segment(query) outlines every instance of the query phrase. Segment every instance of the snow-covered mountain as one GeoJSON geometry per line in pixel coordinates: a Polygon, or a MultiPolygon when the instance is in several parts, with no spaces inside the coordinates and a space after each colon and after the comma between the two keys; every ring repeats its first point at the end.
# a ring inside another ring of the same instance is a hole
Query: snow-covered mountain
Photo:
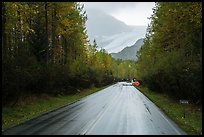
{"type": "Polygon", "coordinates": [[[138,39],[146,37],[145,36],[146,30],[146,26],[131,26],[127,25],[121,21],[118,20],[112,16],[98,10],[87,10],[87,14],[88,18],[86,25],[88,34],[91,44],[95,38],[96,40],[98,48],[99,49],[103,48],[109,53],[116,53],[120,51],[126,47],[129,46],[133,45],[138,39]]]}
{"type": "Polygon", "coordinates": [[[133,45],[138,39],[142,38],[144,38],[140,36],[143,34],[139,34],[137,30],[136,32],[132,31],[134,32],[125,32],[121,33],[108,37],[98,38],[100,39],[96,38],[96,40],[98,44],[99,48],[103,48],[107,50],[110,53],[116,53],[120,51],[126,47],[133,45]]]}

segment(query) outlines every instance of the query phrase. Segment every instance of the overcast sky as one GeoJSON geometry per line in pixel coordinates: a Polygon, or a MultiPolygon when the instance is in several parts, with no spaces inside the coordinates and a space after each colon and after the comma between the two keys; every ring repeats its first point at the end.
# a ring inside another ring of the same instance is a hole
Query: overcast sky
{"type": "Polygon", "coordinates": [[[155,3],[153,2],[82,2],[80,3],[84,4],[84,8],[85,10],[94,9],[102,10],[103,11],[110,15],[114,16],[114,17],[128,25],[143,25],[147,26],[150,22],[151,21],[147,18],[150,17],[153,13],[152,9],[155,5],[155,3]]]}

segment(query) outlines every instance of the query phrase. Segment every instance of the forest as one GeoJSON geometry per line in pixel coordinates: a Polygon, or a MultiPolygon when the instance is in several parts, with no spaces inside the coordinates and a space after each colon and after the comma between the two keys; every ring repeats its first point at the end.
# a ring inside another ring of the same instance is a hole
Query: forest
{"type": "Polygon", "coordinates": [[[97,44],[95,40],[93,45],[91,45],[88,39],[85,23],[87,19],[86,11],[83,10],[83,5],[76,2],[2,2],[2,81],[2,105],[15,104],[20,98],[24,98],[29,95],[46,93],[47,94],[54,95],[74,94],[79,88],[99,87],[110,84],[122,79],[131,74],[133,77],[134,70],[129,72],[125,69],[129,61],[116,61],[103,49],[97,51],[97,44]]]}
{"type": "Polygon", "coordinates": [[[138,77],[146,85],[151,89],[158,92],[167,94],[171,96],[176,99],[189,99],[192,103],[202,104],[202,3],[196,2],[160,2],[155,4],[154,13],[151,17],[151,22],[148,28],[144,42],[144,44],[139,52],[139,59],[137,63],[138,77]]]}
{"type": "Polygon", "coordinates": [[[55,96],[59,94],[72,94],[81,88],[100,87],[120,81],[128,79],[135,78],[140,81],[144,85],[155,91],[168,94],[174,98],[186,98],[191,100],[196,103],[202,103],[202,96],[201,98],[202,89],[202,3],[194,2],[164,2],[157,2],[154,9],[154,13],[151,17],[151,22],[148,27],[145,39],[144,44],[138,54],[138,61],[133,61],[127,60],[125,61],[113,59],[104,49],[97,50],[97,41],[94,40],[93,45],[89,42],[85,24],[88,19],[86,12],[81,4],[77,2],[2,2],[2,105],[15,104],[19,99],[34,94],[38,95],[44,93],[55,96]]]}

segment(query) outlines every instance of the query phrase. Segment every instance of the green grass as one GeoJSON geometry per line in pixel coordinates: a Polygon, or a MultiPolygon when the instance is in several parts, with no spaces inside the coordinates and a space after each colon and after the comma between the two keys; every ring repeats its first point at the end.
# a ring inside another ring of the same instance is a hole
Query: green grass
{"type": "Polygon", "coordinates": [[[10,106],[4,107],[3,106],[2,113],[2,128],[3,130],[8,128],[12,126],[20,123],[26,120],[44,113],[59,107],[64,105],[69,104],[78,100],[86,96],[96,92],[109,86],[106,86],[101,88],[95,88],[95,87],[88,89],[84,89],[86,90],[79,91],[75,94],[55,97],[45,94],[38,96],[32,96],[27,98],[23,100],[18,102],[18,104],[13,107],[8,107],[10,106]]]}
{"type": "Polygon", "coordinates": [[[191,135],[202,135],[202,107],[199,107],[193,104],[180,104],[179,101],[172,100],[171,98],[166,95],[153,92],[148,89],[148,88],[139,86],[141,87],[135,87],[139,90],[145,95],[153,102],[162,110],[163,110],[165,114],[171,118],[176,124],[188,134],[191,135]],[[183,116],[184,108],[185,106],[185,119],[183,116]]]}

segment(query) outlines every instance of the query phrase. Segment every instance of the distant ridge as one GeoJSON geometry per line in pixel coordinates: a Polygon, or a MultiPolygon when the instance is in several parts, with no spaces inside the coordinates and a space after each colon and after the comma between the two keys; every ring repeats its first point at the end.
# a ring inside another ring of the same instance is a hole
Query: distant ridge
{"type": "Polygon", "coordinates": [[[143,38],[142,38],[138,40],[137,40],[135,44],[129,47],[125,47],[124,49],[117,53],[111,53],[111,56],[116,59],[129,60],[137,60],[137,56],[136,58],[137,51],[139,51],[139,50],[143,44],[143,38]]]}
{"type": "Polygon", "coordinates": [[[93,45],[93,40],[95,39],[99,50],[102,48],[106,50],[109,53],[116,53],[120,51],[124,48],[126,47],[134,44],[136,40],[145,37],[146,30],[147,26],[137,26],[127,25],[123,22],[108,14],[104,12],[99,10],[90,9],[88,10],[87,11],[87,15],[88,19],[86,23],[87,31],[88,36],[91,44],[92,43],[93,45]]]}

